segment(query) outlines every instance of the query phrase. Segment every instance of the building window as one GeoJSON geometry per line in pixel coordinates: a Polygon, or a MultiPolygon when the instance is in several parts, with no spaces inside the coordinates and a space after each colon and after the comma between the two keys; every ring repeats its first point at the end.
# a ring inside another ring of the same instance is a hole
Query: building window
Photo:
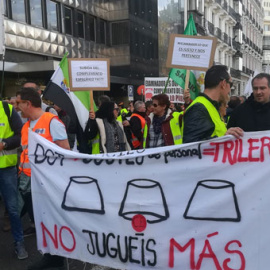
{"type": "Polygon", "coordinates": [[[72,35],[73,31],[72,22],[73,21],[72,14],[72,9],[67,7],[64,7],[64,25],[65,29],[64,29],[66,34],[72,35]]]}
{"type": "Polygon", "coordinates": [[[129,23],[127,22],[112,22],[111,25],[111,31],[112,45],[116,45],[129,44],[129,23]]]}
{"type": "Polygon", "coordinates": [[[7,15],[7,7],[6,0],[4,0],[4,7],[3,5],[4,11],[3,9],[4,13],[3,13],[6,17],[7,15]]]}
{"type": "Polygon", "coordinates": [[[85,34],[84,33],[84,14],[80,12],[78,12],[77,15],[77,21],[78,33],[78,37],[80,38],[84,38],[85,34]]]}
{"type": "Polygon", "coordinates": [[[91,16],[89,18],[89,33],[90,39],[91,41],[95,41],[96,40],[95,27],[95,18],[91,16]]]}
{"type": "Polygon", "coordinates": [[[17,0],[15,1],[11,1],[12,18],[13,20],[21,22],[26,22],[25,9],[25,7],[24,0],[17,0]]]}
{"type": "Polygon", "coordinates": [[[29,5],[30,3],[30,13],[31,25],[41,27],[43,27],[42,13],[41,0],[30,0],[29,5]]]}
{"type": "Polygon", "coordinates": [[[100,20],[100,40],[99,40],[101,44],[105,44],[106,40],[106,22],[104,20],[100,20]]]}
{"type": "Polygon", "coordinates": [[[270,25],[264,25],[264,31],[270,31],[270,25]]]}
{"type": "Polygon", "coordinates": [[[55,2],[48,0],[47,1],[47,29],[53,31],[57,31],[58,33],[60,28],[59,25],[59,4],[55,2]]]}

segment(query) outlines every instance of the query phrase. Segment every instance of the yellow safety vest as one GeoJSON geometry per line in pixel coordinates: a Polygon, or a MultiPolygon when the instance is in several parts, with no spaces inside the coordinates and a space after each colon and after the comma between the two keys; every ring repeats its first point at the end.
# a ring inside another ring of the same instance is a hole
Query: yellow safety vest
{"type": "Polygon", "coordinates": [[[120,113],[122,116],[123,113],[128,114],[128,110],[126,108],[122,108],[124,109],[121,109],[120,113]]]}
{"type": "MultiPolygon", "coordinates": [[[[218,111],[214,105],[206,98],[202,96],[198,96],[190,105],[187,109],[187,110],[192,106],[197,103],[200,103],[204,105],[208,112],[215,126],[215,128],[212,134],[211,133],[211,137],[219,137],[224,136],[227,130],[225,123],[222,120],[218,111]]],[[[183,120],[182,129],[182,133],[184,129],[184,122],[183,120]]]]}
{"type": "MultiPolygon", "coordinates": [[[[11,128],[9,123],[8,118],[3,107],[3,103],[1,101],[0,104],[0,141],[1,141],[8,138],[13,136],[15,134],[14,133],[11,128]]],[[[17,149],[14,149],[10,150],[2,150],[0,153],[0,168],[5,168],[18,165],[17,164],[17,149]]],[[[12,114],[12,105],[8,104],[10,112],[10,118],[12,114]]]]}
{"type": "Polygon", "coordinates": [[[121,113],[117,118],[116,120],[122,123],[123,121],[121,113]]]}
{"type": "Polygon", "coordinates": [[[92,146],[92,154],[100,154],[100,146],[99,139],[100,141],[100,136],[99,131],[95,138],[90,141],[90,142],[92,146]]]}
{"type": "Polygon", "coordinates": [[[146,142],[148,131],[148,127],[146,122],[145,124],[143,136],[143,149],[147,148],[146,147],[146,142]]]}
{"type": "Polygon", "coordinates": [[[170,120],[170,127],[172,134],[174,142],[174,145],[182,144],[182,136],[180,127],[179,123],[179,119],[180,113],[178,112],[173,112],[172,116],[174,117],[170,120]]]}

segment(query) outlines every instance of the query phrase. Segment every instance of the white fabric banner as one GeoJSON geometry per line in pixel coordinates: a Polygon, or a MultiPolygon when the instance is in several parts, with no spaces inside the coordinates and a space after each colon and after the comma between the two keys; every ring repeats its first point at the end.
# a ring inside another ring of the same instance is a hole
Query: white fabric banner
{"type": "Polygon", "coordinates": [[[208,270],[217,269],[228,270],[232,269],[251,270],[268,269],[270,249],[270,214],[269,210],[270,200],[270,132],[246,133],[242,139],[236,140],[230,136],[204,142],[146,150],[92,156],[64,150],[31,131],[29,137],[29,151],[32,170],[32,190],[38,249],[49,253],[120,269],[175,269],[180,270],[197,269],[208,270]]]}

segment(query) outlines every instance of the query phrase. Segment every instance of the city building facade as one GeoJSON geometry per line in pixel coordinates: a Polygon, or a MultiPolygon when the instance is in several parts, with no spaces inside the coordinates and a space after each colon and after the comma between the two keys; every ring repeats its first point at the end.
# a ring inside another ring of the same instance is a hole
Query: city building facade
{"type": "Polygon", "coordinates": [[[270,2],[269,0],[265,0],[263,1],[264,15],[264,27],[263,46],[263,69],[264,71],[269,73],[270,71],[270,30],[270,2]]]}
{"type": "Polygon", "coordinates": [[[255,70],[261,72],[263,57],[263,7],[258,0],[93,0],[3,0],[4,27],[5,37],[5,56],[4,61],[0,62],[0,70],[5,79],[3,95],[10,96],[15,93],[25,80],[36,80],[45,86],[65,52],[69,52],[69,57],[76,58],[111,58],[111,88],[110,95],[117,98],[127,96],[127,89],[130,84],[134,89],[136,99],[136,88],[144,83],[144,77],[151,77],[168,76],[169,70],[166,66],[166,62],[170,33],[183,33],[184,25],[189,14],[192,13],[196,24],[198,35],[208,35],[217,37],[217,47],[215,55],[215,63],[225,64],[229,67],[234,83],[232,94],[241,95],[250,76],[255,70]]]}
{"type": "MultiPolygon", "coordinates": [[[[247,82],[249,78],[255,71],[260,72],[262,68],[263,50],[262,52],[263,32],[263,19],[264,15],[262,6],[258,0],[199,0],[164,0],[163,3],[167,2],[167,6],[163,5],[163,11],[158,14],[166,14],[167,21],[171,22],[166,28],[160,29],[159,34],[166,35],[170,30],[174,33],[183,33],[184,11],[184,7],[186,7],[188,16],[192,12],[197,29],[198,35],[203,35],[215,36],[217,39],[217,46],[215,54],[215,64],[223,64],[228,66],[234,83],[232,91],[232,95],[242,95],[244,91],[247,82]],[[178,11],[178,20],[176,14],[178,11]],[[165,29],[164,33],[161,32],[165,29]]],[[[161,54],[160,55],[160,61],[161,73],[166,74],[165,67],[166,58],[164,53],[166,49],[160,47],[161,54]]]]}
{"type": "Polygon", "coordinates": [[[158,64],[158,40],[157,17],[157,2],[152,0],[32,0],[4,0],[4,20],[5,42],[6,49],[4,62],[5,82],[5,95],[12,95],[25,80],[37,80],[42,84],[46,84],[65,52],[69,52],[69,58],[110,58],[111,66],[111,88],[110,95],[115,97],[127,95],[127,85],[137,86],[143,84],[144,77],[153,77],[159,75],[158,64]]]}

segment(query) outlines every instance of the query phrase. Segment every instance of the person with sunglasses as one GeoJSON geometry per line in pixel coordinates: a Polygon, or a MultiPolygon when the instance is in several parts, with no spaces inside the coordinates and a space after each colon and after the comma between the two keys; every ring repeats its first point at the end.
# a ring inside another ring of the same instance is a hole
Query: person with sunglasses
{"type": "MultiPolygon", "coordinates": [[[[62,148],[70,150],[70,146],[68,140],[65,126],[54,113],[43,111],[41,98],[35,88],[27,87],[23,87],[16,95],[16,102],[22,114],[22,117],[29,119],[22,128],[21,133],[21,142],[22,150],[19,167],[19,182],[18,187],[24,201],[27,212],[33,224],[34,222],[34,216],[32,196],[31,181],[32,173],[28,155],[28,133],[29,129],[62,148]]],[[[56,267],[60,268],[64,266],[64,258],[60,256],[45,253],[40,260],[28,266],[28,270],[41,269],[46,269],[56,267]]]]}
{"type": "Polygon", "coordinates": [[[174,114],[170,108],[170,104],[169,97],[165,94],[159,94],[152,97],[153,112],[148,116],[146,117],[147,129],[147,134],[144,134],[146,142],[146,148],[150,148],[181,144],[182,143],[182,139],[179,122],[179,114],[174,114]]]}
{"type": "Polygon", "coordinates": [[[219,108],[220,104],[224,103],[228,100],[231,89],[233,85],[232,79],[228,71],[227,65],[216,65],[208,69],[205,76],[205,88],[204,93],[200,93],[199,95],[186,110],[183,119],[182,129],[183,139],[183,143],[196,142],[226,135],[233,135],[237,138],[243,137],[243,130],[238,127],[234,127],[227,130],[226,126],[220,115],[219,108]]]}

